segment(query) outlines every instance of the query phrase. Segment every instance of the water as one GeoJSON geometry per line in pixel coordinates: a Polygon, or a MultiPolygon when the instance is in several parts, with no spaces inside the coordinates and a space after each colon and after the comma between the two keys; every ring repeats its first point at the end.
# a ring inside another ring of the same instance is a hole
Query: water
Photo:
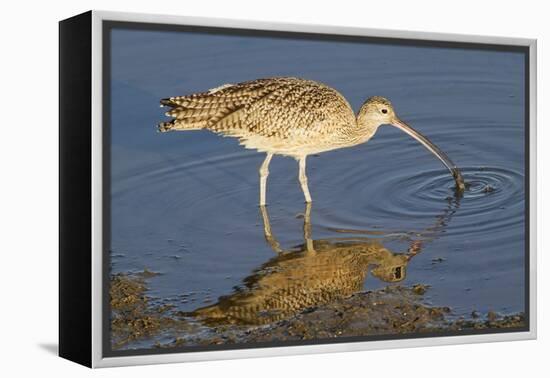
{"type": "MultiPolygon", "coordinates": [[[[387,249],[391,256],[420,249],[406,264],[406,273],[397,284],[371,272],[371,266],[359,281],[359,290],[371,290],[393,284],[410,285],[417,283],[431,285],[426,298],[431,304],[451,307],[454,316],[491,310],[506,313],[524,312],[524,105],[524,71],[522,54],[504,52],[285,40],[281,39],[115,30],[112,36],[112,174],[111,179],[112,271],[116,273],[147,269],[163,273],[149,281],[149,295],[187,312],[216,303],[219,297],[233,294],[247,285],[242,281],[272,263],[279,266],[272,245],[266,241],[262,214],[257,205],[259,193],[258,169],[265,155],[241,148],[235,139],[223,138],[205,131],[156,133],[155,125],[164,118],[158,106],[159,98],[202,91],[222,84],[272,76],[291,75],[322,81],[338,89],[356,110],[369,95],[382,95],[391,99],[400,117],[432,140],[461,168],[469,188],[460,200],[453,198],[453,179],[443,165],[415,141],[391,126],[383,126],[367,144],[308,157],[308,174],[313,203],[310,216],[312,245],[333,252],[343,246],[352,251],[357,244],[387,249]]],[[[297,163],[291,159],[276,156],[271,163],[268,184],[269,223],[280,249],[301,254],[308,249],[303,230],[304,198],[297,180],[297,163]]],[[[324,269],[317,263],[314,275],[324,269]]]]}

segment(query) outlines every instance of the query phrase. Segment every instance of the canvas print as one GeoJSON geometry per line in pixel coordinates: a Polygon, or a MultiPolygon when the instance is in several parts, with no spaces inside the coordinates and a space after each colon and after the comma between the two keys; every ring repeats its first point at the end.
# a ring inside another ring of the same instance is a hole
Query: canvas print
{"type": "Polygon", "coordinates": [[[108,226],[106,233],[105,331],[106,355],[161,353],[459,335],[528,330],[526,216],[526,103],[526,52],[514,47],[274,32],[113,22],[107,24],[104,45],[105,137],[108,226]]]}

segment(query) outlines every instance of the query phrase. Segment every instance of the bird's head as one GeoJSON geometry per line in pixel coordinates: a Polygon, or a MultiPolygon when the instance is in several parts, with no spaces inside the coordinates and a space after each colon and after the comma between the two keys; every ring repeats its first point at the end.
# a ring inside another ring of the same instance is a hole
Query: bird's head
{"type": "Polygon", "coordinates": [[[386,98],[379,96],[374,96],[367,99],[361,108],[357,117],[357,122],[360,127],[370,129],[374,134],[380,125],[391,125],[401,130],[415,139],[442,161],[452,174],[457,186],[457,190],[461,193],[465,190],[465,185],[460,172],[454,163],[450,160],[448,156],[427,138],[400,119],[397,115],[391,102],[386,98]]]}
{"type": "Polygon", "coordinates": [[[358,116],[358,120],[359,124],[364,124],[373,127],[377,127],[384,124],[391,124],[398,118],[390,101],[384,97],[378,96],[374,96],[369,98],[368,98],[362,106],[358,116]]]}
{"type": "Polygon", "coordinates": [[[377,278],[385,282],[391,283],[400,282],[406,278],[406,270],[408,261],[405,256],[399,255],[395,255],[392,262],[387,262],[378,266],[371,270],[372,275],[377,278]]]}

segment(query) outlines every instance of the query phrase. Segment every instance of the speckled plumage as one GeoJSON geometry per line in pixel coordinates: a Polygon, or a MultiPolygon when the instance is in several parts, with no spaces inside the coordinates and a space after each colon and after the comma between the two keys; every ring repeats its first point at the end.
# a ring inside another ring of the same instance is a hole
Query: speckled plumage
{"type": "Polygon", "coordinates": [[[366,239],[362,241],[350,242],[338,242],[327,240],[313,241],[315,252],[309,252],[304,244],[302,250],[279,255],[263,265],[252,275],[244,280],[245,287],[230,295],[221,297],[216,304],[198,309],[191,314],[210,324],[266,324],[292,316],[311,306],[319,306],[351,295],[362,290],[369,268],[376,270],[379,278],[390,283],[403,280],[408,259],[406,255],[394,254],[377,241],[366,239]],[[397,270],[399,275],[395,276],[397,270]]]}
{"type": "Polygon", "coordinates": [[[159,125],[159,131],[205,129],[227,136],[237,137],[245,147],[271,153],[298,157],[342,147],[349,144],[351,140],[356,139],[358,143],[369,134],[368,130],[361,130],[351,107],[344,97],[334,89],[314,81],[296,78],[285,77],[262,79],[231,85],[224,85],[206,92],[165,99],[160,103],[171,108],[166,114],[174,119],[159,125]]]}
{"type": "Polygon", "coordinates": [[[200,308],[189,314],[211,324],[267,324],[299,313],[308,307],[326,304],[349,296],[362,289],[369,270],[373,276],[386,282],[399,282],[405,278],[408,261],[417,252],[409,254],[395,254],[385,248],[379,240],[370,238],[334,239],[312,240],[311,204],[307,204],[304,214],[303,232],[304,244],[289,250],[283,250],[272,232],[268,213],[265,206],[260,207],[264,224],[264,235],[268,243],[277,255],[264,264],[244,280],[244,285],[230,295],[220,297],[216,304],[200,308]]]}

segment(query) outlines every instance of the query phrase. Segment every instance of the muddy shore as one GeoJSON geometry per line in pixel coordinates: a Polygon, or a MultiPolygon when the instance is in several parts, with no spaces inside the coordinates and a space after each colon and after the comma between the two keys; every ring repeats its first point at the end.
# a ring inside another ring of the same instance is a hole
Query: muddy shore
{"type": "Polygon", "coordinates": [[[193,319],[167,305],[156,305],[147,294],[147,280],[156,275],[148,270],[138,273],[114,275],[111,280],[110,301],[112,313],[111,323],[112,345],[113,349],[121,349],[186,346],[320,339],[328,339],[340,337],[442,332],[466,330],[485,330],[499,328],[518,328],[526,326],[523,313],[503,315],[492,312],[485,314],[474,312],[467,318],[454,318],[451,308],[425,305],[424,295],[430,288],[424,285],[402,286],[389,286],[375,291],[359,292],[347,298],[343,298],[325,305],[309,307],[297,315],[262,326],[249,326],[230,324],[206,325],[206,319],[193,319]]]}

